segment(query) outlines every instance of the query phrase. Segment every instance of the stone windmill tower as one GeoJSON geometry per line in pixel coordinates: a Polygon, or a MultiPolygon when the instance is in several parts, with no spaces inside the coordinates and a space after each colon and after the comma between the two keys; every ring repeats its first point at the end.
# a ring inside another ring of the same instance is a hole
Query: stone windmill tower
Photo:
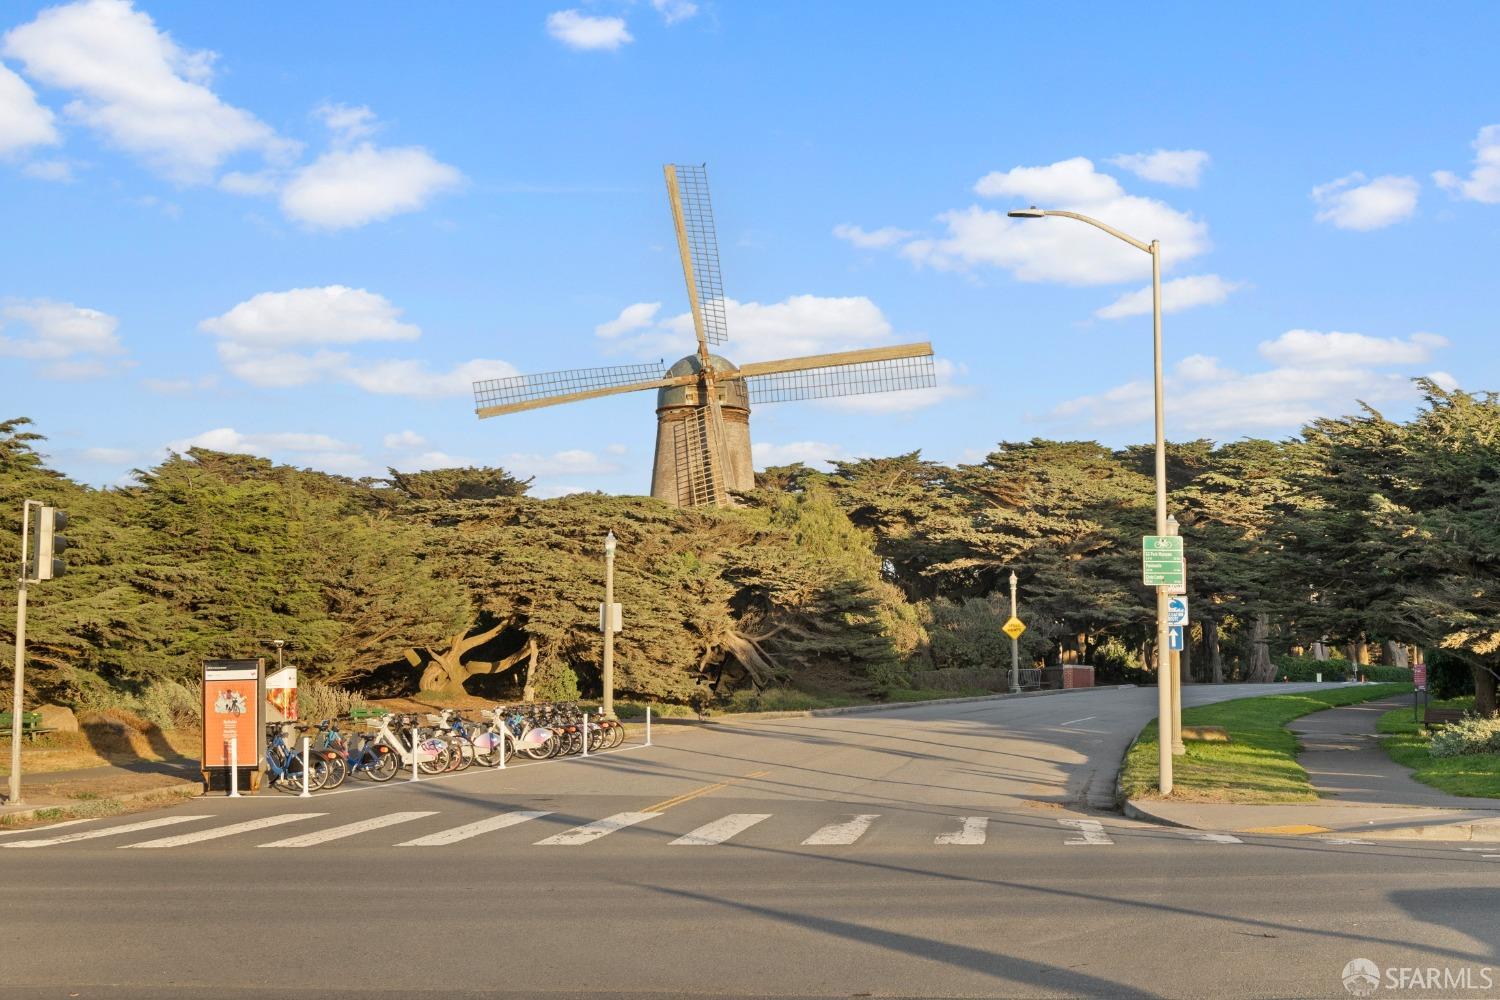
{"type": "Polygon", "coordinates": [[[709,350],[728,341],[723,288],[705,167],[666,165],[664,172],[698,346],[696,352],[667,367],[659,363],[568,370],[475,382],[476,415],[483,418],[621,393],[656,389],[658,427],[651,485],[651,495],[681,507],[728,505],[731,493],[754,488],[749,425],[750,405],[932,387],[935,381],[931,344],[926,342],[746,364],[740,368],[709,350]]]}

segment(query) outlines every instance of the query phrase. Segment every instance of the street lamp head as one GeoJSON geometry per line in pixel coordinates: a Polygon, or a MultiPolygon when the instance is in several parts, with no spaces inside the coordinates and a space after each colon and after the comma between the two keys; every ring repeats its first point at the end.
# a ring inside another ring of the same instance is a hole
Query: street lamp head
{"type": "Polygon", "coordinates": [[[1038,208],[1034,205],[1027,208],[1008,211],[1007,215],[1011,218],[1040,218],[1045,217],[1046,211],[1038,208]]]}
{"type": "Polygon", "coordinates": [[[612,530],[608,532],[605,541],[605,554],[612,557],[615,553],[617,542],[612,530]]]}
{"type": "Polygon", "coordinates": [[[1015,572],[1011,571],[1009,575],[1009,581],[1012,586],[1016,585],[1017,580],[1017,576],[1015,572]]]}

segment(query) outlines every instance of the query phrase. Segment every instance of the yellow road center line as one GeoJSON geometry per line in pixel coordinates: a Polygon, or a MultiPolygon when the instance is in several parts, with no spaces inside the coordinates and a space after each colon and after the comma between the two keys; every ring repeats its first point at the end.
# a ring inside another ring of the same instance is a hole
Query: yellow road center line
{"type": "Polygon", "coordinates": [[[698,788],[647,807],[644,811],[649,812],[661,812],[671,807],[701,796],[706,795],[746,780],[767,776],[770,772],[766,771],[756,771],[737,779],[730,779],[698,788]]]}

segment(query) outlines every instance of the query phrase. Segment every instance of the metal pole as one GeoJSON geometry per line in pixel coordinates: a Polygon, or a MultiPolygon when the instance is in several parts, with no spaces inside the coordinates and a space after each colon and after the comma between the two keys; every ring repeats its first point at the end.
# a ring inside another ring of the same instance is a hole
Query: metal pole
{"type": "Polygon", "coordinates": [[[311,797],[309,785],[309,773],[311,768],[310,737],[303,736],[302,771],[302,789],[299,797],[311,797]]]}
{"type": "Polygon", "coordinates": [[[18,586],[12,708],[10,773],[8,783],[7,805],[22,804],[21,780],[21,739],[23,727],[23,708],[24,672],[29,566],[28,557],[30,512],[33,501],[27,500],[23,502],[23,528],[21,542],[21,571],[18,586]]]}
{"type": "MultiPolygon", "coordinates": [[[[1011,637],[1011,666],[1010,689],[1012,693],[1019,693],[1018,638],[1011,637]]],[[[1009,575],[1010,591],[1010,614],[1013,619],[1017,617],[1017,577],[1013,570],[1009,575]]]]}
{"type": "Polygon", "coordinates": [[[232,736],[229,743],[230,771],[230,788],[229,797],[241,797],[238,786],[237,745],[237,736],[232,736]]]}
{"type": "Polygon", "coordinates": [[[646,712],[645,735],[645,746],[651,746],[651,724],[652,718],[651,707],[647,705],[646,712]]]}
{"type": "Polygon", "coordinates": [[[413,721],[411,740],[412,764],[412,772],[410,781],[419,781],[418,772],[419,748],[420,742],[419,732],[415,720],[413,721]]]}
{"type": "Polygon", "coordinates": [[[605,547],[606,559],[606,571],[603,622],[603,652],[602,683],[603,691],[601,712],[606,717],[614,717],[613,693],[614,621],[613,605],[614,537],[611,531],[607,538],[605,547]]]}
{"type": "MultiPolygon", "coordinates": [[[[1161,253],[1159,241],[1153,240],[1150,245],[1152,264],[1155,466],[1155,517],[1157,535],[1165,535],[1167,530],[1167,497],[1161,316],[1161,253]]],[[[1168,595],[1165,587],[1157,587],[1157,651],[1159,774],[1159,790],[1162,795],[1169,795],[1173,788],[1172,731],[1172,690],[1168,627],[1168,595]]]]}
{"type": "Polygon", "coordinates": [[[589,733],[588,726],[589,716],[586,711],[583,715],[582,738],[582,756],[588,756],[589,733]]]}

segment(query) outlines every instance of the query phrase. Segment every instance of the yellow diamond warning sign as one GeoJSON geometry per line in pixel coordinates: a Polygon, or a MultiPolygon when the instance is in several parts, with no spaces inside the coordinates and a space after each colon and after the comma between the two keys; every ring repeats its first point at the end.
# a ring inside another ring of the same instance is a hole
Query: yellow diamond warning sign
{"type": "Polygon", "coordinates": [[[1002,626],[1002,630],[1012,639],[1019,639],[1026,629],[1026,627],[1019,618],[1013,616],[1002,626]]]}

